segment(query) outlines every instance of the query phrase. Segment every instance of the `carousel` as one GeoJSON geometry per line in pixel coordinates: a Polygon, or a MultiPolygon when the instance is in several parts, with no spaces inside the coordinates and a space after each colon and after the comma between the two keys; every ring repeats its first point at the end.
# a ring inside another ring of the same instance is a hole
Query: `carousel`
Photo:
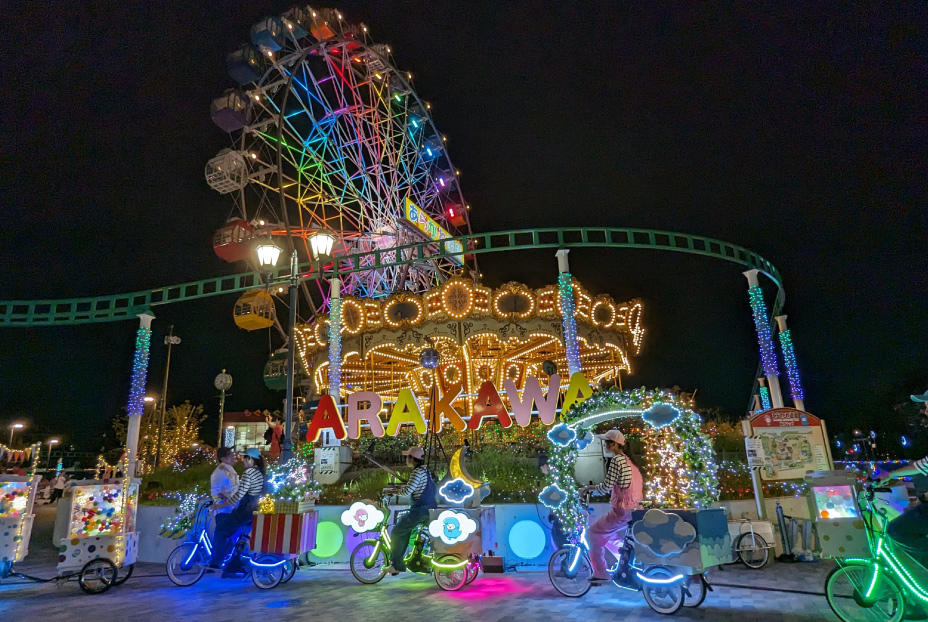
{"type": "MultiPolygon", "coordinates": [[[[492,289],[457,276],[420,295],[404,291],[381,299],[341,298],[340,329],[342,351],[340,397],[362,390],[373,391],[387,400],[396,398],[401,388],[409,387],[418,395],[429,394],[435,384],[442,393],[454,386],[462,386],[464,396],[475,393],[485,381],[499,386],[511,379],[521,391],[527,378],[538,377],[543,383],[552,370],[543,368],[545,362],[552,362],[560,369],[567,370],[562,308],[556,284],[535,290],[514,281],[492,289]],[[437,362],[423,360],[437,355],[437,362]]],[[[606,294],[594,296],[573,280],[574,307],[580,360],[589,381],[621,384],[621,373],[631,373],[630,358],[639,353],[644,335],[641,300],[618,303],[606,294]]],[[[329,395],[329,315],[321,315],[315,322],[298,326],[295,341],[304,376],[312,381],[312,392],[329,395]]]]}

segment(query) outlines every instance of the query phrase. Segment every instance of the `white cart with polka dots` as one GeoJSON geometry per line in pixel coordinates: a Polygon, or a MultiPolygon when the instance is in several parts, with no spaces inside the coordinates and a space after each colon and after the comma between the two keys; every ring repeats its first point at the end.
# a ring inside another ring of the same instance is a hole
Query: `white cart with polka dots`
{"type": "Polygon", "coordinates": [[[68,534],[61,540],[57,568],[59,577],[77,577],[82,591],[91,594],[103,593],[111,587],[121,585],[130,577],[138,552],[139,534],[135,530],[139,484],[138,480],[126,478],[87,480],[73,482],[71,488],[68,534]]]}
{"type": "Polygon", "coordinates": [[[34,474],[29,476],[20,476],[8,475],[0,476],[0,582],[12,573],[13,564],[22,561],[28,553],[28,546],[34,518],[33,509],[37,487],[40,477],[34,474]]]}

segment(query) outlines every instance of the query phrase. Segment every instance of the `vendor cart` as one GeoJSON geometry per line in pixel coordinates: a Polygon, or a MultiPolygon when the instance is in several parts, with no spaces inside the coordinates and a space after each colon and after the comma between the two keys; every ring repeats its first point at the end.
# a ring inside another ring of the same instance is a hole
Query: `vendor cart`
{"type": "Polygon", "coordinates": [[[59,540],[60,546],[57,569],[59,578],[69,578],[77,576],[82,591],[91,594],[103,593],[113,586],[122,585],[130,576],[138,554],[139,536],[135,529],[138,499],[139,480],[127,478],[84,480],[72,482],[70,488],[67,536],[59,540]]]}
{"type": "Polygon", "coordinates": [[[20,562],[28,555],[28,548],[34,517],[33,510],[37,487],[40,477],[34,474],[28,476],[0,475],[0,581],[10,575],[14,563],[20,562]]]}

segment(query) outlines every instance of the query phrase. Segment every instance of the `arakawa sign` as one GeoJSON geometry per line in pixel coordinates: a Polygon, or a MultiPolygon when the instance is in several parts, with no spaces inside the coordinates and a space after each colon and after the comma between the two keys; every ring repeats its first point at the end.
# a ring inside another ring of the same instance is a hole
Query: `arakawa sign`
{"type": "MultiPolygon", "coordinates": [[[[561,379],[558,374],[549,377],[548,392],[544,393],[537,378],[527,378],[521,397],[513,380],[505,380],[504,389],[512,411],[507,409],[497,389],[492,382],[486,381],[480,387],[473,403],[473,414],[467,422],[454,403],[463,390],[461,385],[454,386],[433,403],[432,432],[440,432],[446,419],[456,431],[478,430],[485,419],[496,418],[503,427],[511,427],[514,422],[522,427],[528,426],[532,419],[532,413],[536,408],[541,424],[552,425],[555,419],[561,379]]],[[[384,401],[376,393],[369,391],[356,392],[348,396],[344,420],[333,397],[325,394],[320,400],[308,429],[306,441],[317,442],[323,430],[330,429],[338,440],[360,438],[361,421],[366,421],[375,437],[396,436],[402,426],[412,424],[420,435],[427,432],[427,423],[416,397],[409,388],[402,388],[391,408],[385,429],[380,417],[384,401]]],[[[593,394],[585,375],[578,372],[572,375],[566,389],[562,410],[566,411],[571,407],[584,401],[593,394]]]]}

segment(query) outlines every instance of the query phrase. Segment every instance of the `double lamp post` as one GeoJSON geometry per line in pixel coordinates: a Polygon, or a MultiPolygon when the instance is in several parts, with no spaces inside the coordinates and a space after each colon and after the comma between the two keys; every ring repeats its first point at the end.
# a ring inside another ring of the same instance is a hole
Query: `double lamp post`
{"type": "MultiPolygon", "coordinates": [[[[290,260],[290,273],[288,279],[281,279],[272,283],[271,276],[283,251],[271,238],[267,237],[259,240],[255,246],[259,270],[267,276],[266,280],[267,286],[289,283],[289,311],[284,434],[281,446],[281,458],[284,463],[292,457],[292,440],[295,358],[295,330],[299,280],[298,256],[295,246],[292,250],[290,260]]],[[[324,230],[317,230],[308,237],[310,251],[313,261],[319,262],[320,272],[322,268],[322,262],[331,258],[337,239],[334,233],[324,230]]],[[[330,295],[334,300],[340,296],[339,285],[337,274],[332,280],[330,295]]]]}

